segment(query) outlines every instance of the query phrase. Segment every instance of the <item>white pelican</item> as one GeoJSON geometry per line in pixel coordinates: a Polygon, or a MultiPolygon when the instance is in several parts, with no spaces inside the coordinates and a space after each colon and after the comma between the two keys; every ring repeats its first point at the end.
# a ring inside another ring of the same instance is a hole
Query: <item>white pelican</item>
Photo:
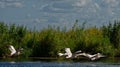
{"type": "Polygon", "coordinates": [[[83,56],[89,58],[90,60],[94,60],[98,59],[102,57],[106,57],[105,56],[99,53],[91,55],[92,54],[84,53],[79,53],[81,54],[77,54],[75,57],[79,56],[83,56]]]}
{"type": "Polygon", "coordinates": [[[99,53],[98,53],[94,55],[95,56],[91,58],[91,60],[95,60],[106,56],[99,53]]]}
{"type": "Polygon", "coordinates": [[[91,54],[86,53],[82,53],[82,51],[81,50],[77,51],[76,52],[72,54],[71,50],[69,49],[71,48],[65,48],[65,52],[67,53],[58,53],[59,56],[66,56],[66,58],[77,58],[79,56],[83,56],[89,58],[90,60],[94,60],[98,59],[102,57],[106,57],[105,56],[99,53],[91,55],[91,54]]]}
{"type": "Polygon", "coordinates": [[[65,52],[67,53],[58,53],[59,56],[66,56],[66,58],[71,58],[72,56],[72,52],[71,54],[70,48],[65,48],[65,52]]]}
{"type": "Polygon", "coordinates": [[[67,53],[58,53],[59,56],[66,56],[66,58],[75,58],[77,54],[81,53],[81,50],[77,51],[76,52],[72,54],[71,50],[69,49],[71,48],[65,48],[65,52],[67,53]]]}
{"type": "Polygon", "coordinates": [[[9,56],[20,55],[20,51],[24,49],[22,48],[20,48],[16,50],[12,45],[9,45],[8,48],[11,52],[9,56]]]}

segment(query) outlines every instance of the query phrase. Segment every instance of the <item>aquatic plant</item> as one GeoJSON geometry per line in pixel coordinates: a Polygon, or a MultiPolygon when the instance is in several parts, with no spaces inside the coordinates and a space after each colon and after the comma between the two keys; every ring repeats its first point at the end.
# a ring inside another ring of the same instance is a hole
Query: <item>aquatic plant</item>
{"type": "Polygon", "coordinates": [[[53,26],[48,26],[48,28],[45,28],[39,31],[32,30],[32,31],[28,29],[24,26],[16,25],[14,24],[8,25],[3,22],[0,22],[0,56],[2,56],[10,52],[6,49],[4,49],[6,45],[8,45],[10,44],[15,46],[15,48],[22,47],[24,48],[23,53],[21,56],[26,57],[57,57],[58,52],[61,52],[63,48],[69,47],[73,52],[77,50],[81,50],[88,53],[95,53],[99,52],[105,54],[105,55],[114,57],[115,56],[120,56],[119,48],[120,46],[120,23],[119,21],[115,21],[114,24],[104,25],[101,27],[100,28],[94,27],[85,28],[85,22],[84,25],[80,26],[77,21],[71,28],[67,30],[66,27],[62,28],[53,26]]]}

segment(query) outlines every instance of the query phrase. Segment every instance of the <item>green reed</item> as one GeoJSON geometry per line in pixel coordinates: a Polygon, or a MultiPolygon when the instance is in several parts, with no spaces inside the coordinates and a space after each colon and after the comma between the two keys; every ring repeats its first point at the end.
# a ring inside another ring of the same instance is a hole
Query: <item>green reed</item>
{"type": "Polygon", "coordinates": [[[120,23],[119,21],[115,21],[114,24],[104,25],[103,26],[99,28],[95,27],[91,27],[87,28],[83,27],[86,25],[79,26],[76,22],[69,30],[66,30],[66,27],[61,29],[60,27],[50,26],[47,27],[49,28],[45,28],[40,31],[32,31],[28,29],[24,26],[16,25],[14,24],[8,25],[3,22],[0,22],[0,55],[1,57],[10,52],[8,51],[10,50],[6,49],[6,45],[12,45],[16,47],[14,48],[22,47],[24,48],[23,53],[21,56],[24,57],[57,57],[57,54],[60,52],[64,52],[64,50],[61,50],[67,47],[71,48],[72,53],[73,52],[77,50],[81,50],[88,53],[95,53],[99,52],[111,57],[120,56],[119,48],[120,46],[120,23]]]}

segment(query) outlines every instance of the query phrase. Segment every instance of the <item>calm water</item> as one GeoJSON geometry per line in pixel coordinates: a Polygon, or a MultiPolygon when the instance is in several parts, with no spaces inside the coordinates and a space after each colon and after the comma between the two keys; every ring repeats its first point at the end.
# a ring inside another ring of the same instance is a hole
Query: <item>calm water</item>
{"type": "Polygon", "coordinates": [[[0,62],[0,67],[120,67],[120,64],[118,63],[109,63],[95,62],[0,62]]]}
{"type": "Polygon", "coordinates": [[[120,67],[120,59],[118,58],[111,59],[113,58],[106,59],[104,58],[96,61],[84,60],[86,59],[82,60],[73,60],[69,59],[55,60],[44,59],[40,59],[36,60],[37,59],[32,60],[34,59],[26,60],[25,62],[25,58],[23,61],[21,58],[17,59],[9,58],[11,59],[1,60],[0,59],[1,63],[0,61],[0,67],[120,67]]]}

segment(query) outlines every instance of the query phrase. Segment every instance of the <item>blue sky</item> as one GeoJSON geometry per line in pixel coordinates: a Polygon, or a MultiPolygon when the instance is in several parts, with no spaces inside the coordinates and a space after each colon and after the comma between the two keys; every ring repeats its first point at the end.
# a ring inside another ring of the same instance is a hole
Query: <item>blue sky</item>
{"type": "Polygon", "coordinates": [[[74,23],[77,18],[80,21],[77,23],[82,24],[82,22],[87,22],[88,27],[89,26],[93,26],[95,25],[99,27],[100,26],[108,24],[111,20],[111,22],[115,20],[119,20],[120,18],[120,0],[0,0],[0,21],[4,21],[5,23],[10,24],[14,23],[18,25],[24,25],[28,27],[29,29],[33,29],[34,27],[39,30],[48,26],[49,25],[54,25],[62,27],[65,26],[68,28],[70,28],[74,23]]]}

